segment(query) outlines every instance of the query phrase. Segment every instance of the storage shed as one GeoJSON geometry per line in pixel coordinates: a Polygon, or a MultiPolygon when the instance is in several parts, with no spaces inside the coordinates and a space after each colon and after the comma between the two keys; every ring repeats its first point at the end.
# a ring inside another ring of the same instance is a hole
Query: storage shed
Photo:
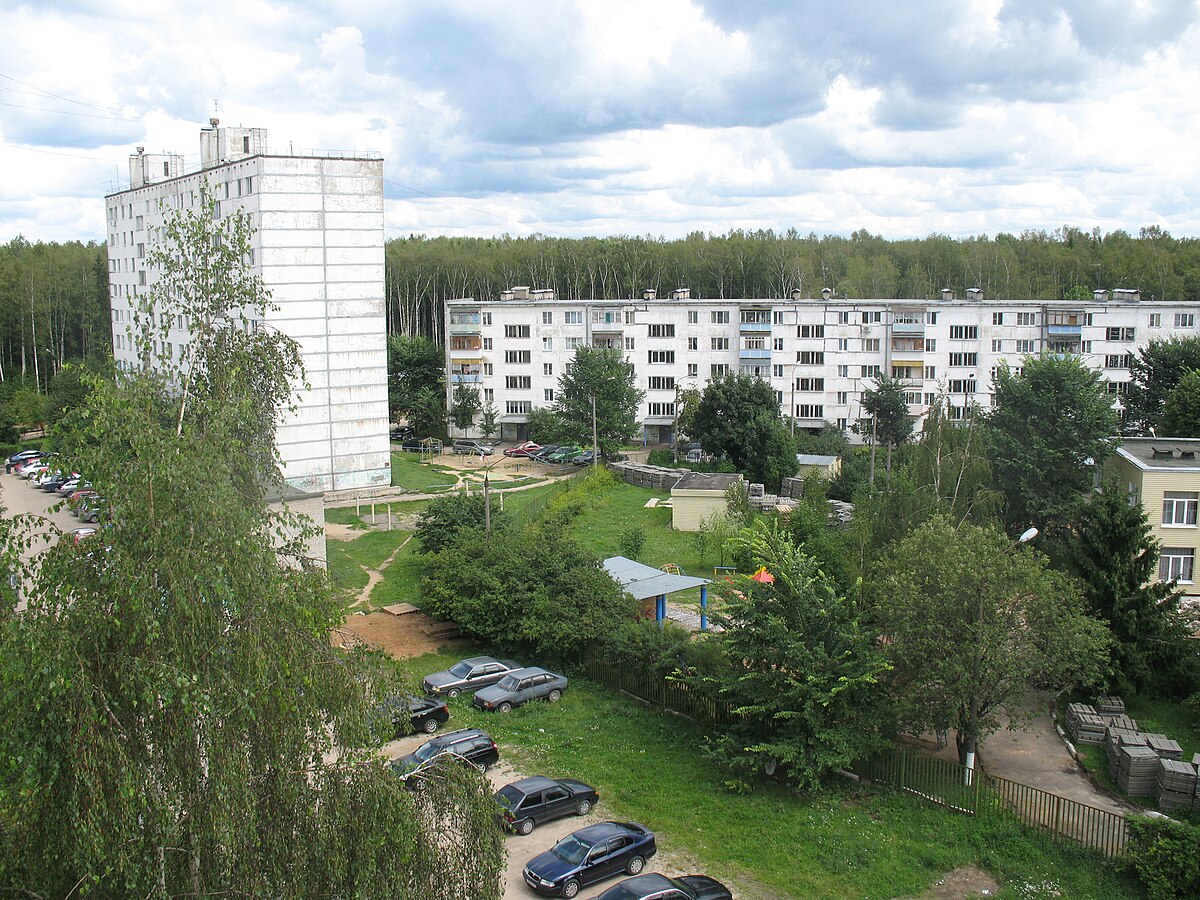
{"type": "Polygon", "coordinates": [[[796,477],[802,479],[814,470],[824,477],[831,480],[839,474],[842,462],[840,456],[812,454],[797,454],[798,471],[796,477]]]}
{"type": "Polygon", "coordinates": [[[676,530],[695,532],[700,530],[702,522],[715,511],[724,511],[726,507],[726,492],[732,485],[744,481],[741,474],[712,474],[691,472],[682,476],[671,491],[673,515],[672,524],[676,530]]]}

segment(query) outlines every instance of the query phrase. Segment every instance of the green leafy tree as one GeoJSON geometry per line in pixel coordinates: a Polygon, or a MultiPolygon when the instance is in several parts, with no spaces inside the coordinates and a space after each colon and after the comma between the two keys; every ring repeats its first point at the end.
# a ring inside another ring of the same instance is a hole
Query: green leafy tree
{"type": "Polygon", "coordinates": [[[890,478],[893,450],[911,437],[914,425],[905,396],[905,383],[888,375],[876,376],[876,387],[864,391],[862,403],[864,411],[869,416],[854,425],[857,432],[866,436],[871,440],[872,455],[871,478],[873,483],[874,475],[874,448],[881,443],[886,447],[886,470],[890,478]]]}
{"type": "Polygon", "coordinates": [[[1094,466],[1100,466],[1112,450],[1110,438],[1116,430],[1117,418],[1097,373],[1072,356],[1048,355],[1027,360],[1018,376],[1002,364],[996,376],[994,390],[995,406],[986,420],[987,440],[996,485],[1005,496],[1005,521],[1014,533],[1034,524],[1055,538],[1065,526],[1080,497],[1092,486],[1094,466]]]}
{"type": "Polygon", "coordinates": [[[21,387],[12,392],[6,404],[10,415],[17,425],[25,429],[38,427],[44,423],[46,416],[46,403],[45,396],[31,387],[21,387]]]}
{"type": "Polygon", "coordinates": [[[1159,430],[1168,396],[1187,374],[1200,369],[1200,338],[1174,338],[1166,341],[1153,341],[1133,356],[1130,366],[1131,380],[1126,398],[1126,422],[1148,435],[1151,428],[1159,430]]]}
{"type": "Polygon", "coordinates": [[[771,491],[778,490],[783,478],[793,476],[797,468],[795,442],[779,418],[779,404],[768,382],[752,376],[736,373],[721,376],[709,382],[697,408],[693,428],[697,439],[707,452],[717,455],[723,454],[753,482],[763,482],[771,491]]]}
{"type": "Polygon", "coordinates": [[[776,523],[760,522],[737,538],[756,566],[765,566],[775,579],[772,585],[741,577],[719,588],[722,602],[712,618],[724,628],[709,639],[721,648],[726,664],[706,680],[719,698],[733,705],[740,718],[712,740],[717,758],[740,775],[780,769],[789,781],[803,788],[815,788],[826,773],[860,759],[884,745],[890,715],[880,682],[890,667],[871,632],[861,626],[855,605],[840,594],[814,558],[802,552],[776,523]]]}
{"type": "Polygon", "coordinates": [[[645,547],[646,539],[646,533],[643,528],[635,527],[623,531],[619,537],[619,547],[622,555],[631,560],[637,560],[645,547]]]}
{"type": "Polygon", "coordinates": [[[169,215],[160,246],[147,256],[162,275],[156,287],[139,298],[134,338],[149,365],[115,380],[94,379],[87,403],[63,421],[63,431],[76,433],[63,457],[86,471],[110,502],[112,525],[85,548],[66,541],[37,556],[23,572],[27,610],[15,614],[9,594],[0,615],[0,791],[0,869],[6,889],[30,896],[290,896],[498,896],[502,851],[483,779],[456,766],[436,773],[417,791],[407,790],[390,774],[371,737],[372,706],[397,685],[381,667],[330,646],[329,633],[343,618],[324,575],[303,556],[311,522],[266,508],[265,491],[280,480],[273,442],[274,424],[302,375],[295,342],[273,330],[247,327],[271,301],[247,270],[249,222],[241,215],[216,218],[212,200],[203,192],[199,208],[169,215]],[[194,331],[183,364],[153,353],[156,330],[178,313],[187,315],[194,331]]]}
{"type": "Polygon", "coordinates": [[[1019,722],[1025,695],[1032,689],[1060,689],[1095,684],[1105,671],[1111,638],[1104,624],[1086,613],[1077,584],[1065,574],[1049,569],[1045,557],[1018,545],[998,529],[964,523],[956,527],[942,517],[934,517],[890,548],[870,571],[864,591],[895,671],[889,682],[894,694],[901,723],[916,732],[956,729],[960,761],[975,750],[976,742],[999,728],[1001,710],[1019,722]]]}
{"type": "Polygon", "coordinates": [[[698,388],[677,386],[676,391],[676,411],[675,428],[678,442],[680,437],[693,438],[695,433],[695,418],[702,396],[702,392],[698,388]]]}
{"type": "Polygon", "coordinates": [[[485,440],[490,440],[498,431],[498,410],[490,399],[483,408],[481,414],[479,426],[480,433],[485,440]]]}
{"type": "Polygon", "coordinates": [[[841,456],[849,449],[849,443],[845,432],[835,424],[827,422],[818,432],[798,432],[795,436],[797,453],[820,455],[841,456]]]}
{"type": "Polygon", "coordinates": [[[421,434],[441,433],[445,422],[445,360],[442,348],[433,341],[421,336],[391,335],[387,343],[389,412],[394,422],[403,416],[421,434]]]}
{"type": "Polygon", "coordinates": [[[533,407],[527,417],[526,429],[530,439],[543,445],[560,444],[570,440],[567,429],[562,419],[553,409],[546,407],[533,407]]]}
{"type": "Polygon", "coordinates": [[[1159,430],[1164,436],[1194,438],[1200,437],[1200,370],[1194,370],[1184,375],[1176,386],[1172,388],[1165,401],[1159,430]]]}
{"type": "Polygon", "coordinates": [[[453,400],[450,416],[455,427],[464,432],[471,427],[481,408],[481,402],[478,390],[468,385],[460,384],[454,389],[453,400]]]}
{"type": "MultiPolygon", "coordinates": [[[[426,553],[438,553],[456,541],[464,530],[483,529],[485,524],[485,501],[482,493],[466,494],[457,492],[436,498],[428,503],[419,515],[414,533],[421,550],[426,553]]],[[[493,529],[502,529],[506,523],[505,514],[493,505],[491,516],[493,529]]]]}
{"type": "Polygon", "coordinates": [[[1193,822],[1178,822],[1168,818],[1131,817],[1129,821],[1130,834],[1129,853],[1133,868],[1145,888],[1148,900],[1185,900],[1190,897],[1200,896],[1200,860],[1195,850],[1200,844],[1200,825],[1193,822]]]}
{"type": "Polygon", "coordinates": [[[1093,613],[1107,622],[1113,634],[1114,687],[1120,691],[1141,690],[1159,678],[1167,678],[1186,650],[1189,635],[1179,612],[1180,595],[1171,585],[1154,580],[1160,549],[1141,504],[1130,504],[1119,482],[1109,481],[1102,492],[1090,495],[1074,518],[1073,538],[1065,555],[1067,567],[1081,581],[1085,598],[1093,613]]]}
{"type": "Polygon", "coordinates": [[[582,346],[577,349],[570,369],[560,376],[554,409],[570,442],[584,446],[592,446],[594,409],[596,433],[600,451],[605,455],[612,455],[638,431],[637,411],[645,393],[636,387],[633,366],[626,361],[621,351],[609,348],[582,346]]]}

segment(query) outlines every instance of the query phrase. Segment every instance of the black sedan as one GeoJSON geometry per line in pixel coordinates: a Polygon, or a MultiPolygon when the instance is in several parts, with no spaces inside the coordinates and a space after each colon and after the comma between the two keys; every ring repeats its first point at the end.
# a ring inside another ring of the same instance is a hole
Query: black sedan
{"type": "Polygon", "coordinates": [[[523,869],[523,878],[536,893],[567,898],[574,898],[582,887],[614,876],[622,872],[635,876],[642,871],[647,860],[654,856],[657,851],[654,833],[638,823],[605,822],[583,828],[557,842],[553,848],[531,859],[523,869]]]}
{"type": "Polygon", "coordinates": [[[398,737],[402,735],[420,731],[431,734],[436,732],[440,726],[449,720],[449,710],[445,701],[434,697],[421,697],[413,695],[398,695],[389,698],[381,703],[381,712],[392,720],[392,738],[398,737]]]}
{"type": "Polygon", "coordinates": [[[710,877],[699,875],[691,875],[673,878],[654,873],[627,879],[609,888],[593,900],[732,900],[732,894],[728,888],[710,877]]]}
{"type": "Polygon", "coordinates": [[[598,792],[587,784],[571,779],[555,780],[541,775],[522,779],[504,786],[494,796],[501,809],[500,819],[503,826],[521,835],[528,835],[535,826],[570,815],[586,815],[599,800],[598,792]]]}
{"type": "Polygon", "coordinates": [[[463,660],[449,669],[430,674],[423,679],[423,687],[428,694],[438,696],[455,697],[464,692],[473,692],[481,688],[497,683],[510,672],[523,668],[520,664],[512,660],[497,660],[491,657],[474,657],[463,660]]]}

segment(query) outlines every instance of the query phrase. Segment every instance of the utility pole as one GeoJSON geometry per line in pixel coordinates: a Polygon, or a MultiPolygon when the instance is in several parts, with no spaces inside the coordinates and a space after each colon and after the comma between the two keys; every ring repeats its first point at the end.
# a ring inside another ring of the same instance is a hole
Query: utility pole
{"type": "Polygon", "coordinates": [[[592,442],[593,454],[592,463],[593,467],[598,466],[598,434],[597,423],[596,400],[596,392],[593,390],[591,398],[592,402],[592,442]]]}

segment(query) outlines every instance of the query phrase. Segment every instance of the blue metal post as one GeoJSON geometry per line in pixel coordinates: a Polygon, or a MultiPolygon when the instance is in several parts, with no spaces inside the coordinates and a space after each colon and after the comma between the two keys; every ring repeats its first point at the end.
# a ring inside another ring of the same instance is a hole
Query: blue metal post
{"type": "Polygon", "coordinates": [[[656,620],[660,627],[663,627],[666,616],[666,609],[665,594],[658,596],[656,600],[656,620]]]}
{"type": "Polygon", "coordinates": [[[700,604],[700,628],[701,632],[707,631],[707,585],[701,585],[700,604]]]}

